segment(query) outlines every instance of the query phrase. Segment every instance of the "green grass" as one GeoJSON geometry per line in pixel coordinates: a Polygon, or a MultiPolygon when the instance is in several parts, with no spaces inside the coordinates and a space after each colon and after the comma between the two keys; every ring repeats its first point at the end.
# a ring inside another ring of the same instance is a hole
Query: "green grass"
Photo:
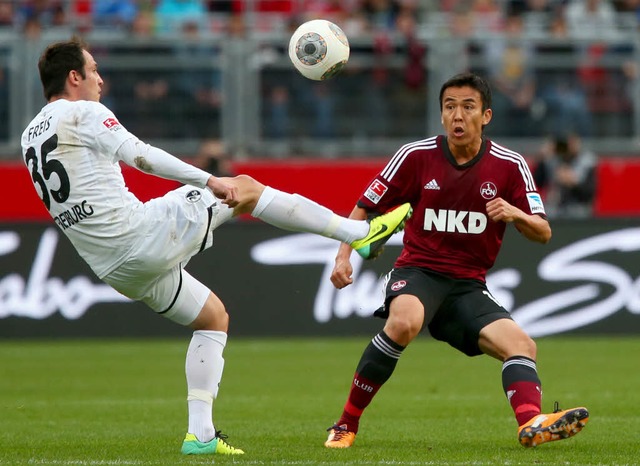
{"type": "Polygon", "coordinates": [[[539,371],[544,387],[543,409],[551,410],[556,399],[566,408],[585,404],[591,411],[590,424],[575,438],[525,450],[516,441],[516,424],[501,387],[500,364],[486,357],[468,358],[444,345],[425,338],[417,340],[405,352],[393,377],[382,389],[362,419],[360,432],[353,449],[338,451],[324,449],[325,430],[339,417],[354,369],[368,338],[338,339],[243,340],[231,338],[225,354],[226,368],[215,412],[216,426],[230,435],[229,442],[246,450],[243,457],[184,457],[178,452],[186,427],[184,355],[188,341],[171,340],[121,341],[0,341],[0,465],[141,465],[272,464],[308,465],[423,464],[529,465],[534,464],[616,465],[640,463],[640,338],[559,338],[539,340],[539,371]]]}

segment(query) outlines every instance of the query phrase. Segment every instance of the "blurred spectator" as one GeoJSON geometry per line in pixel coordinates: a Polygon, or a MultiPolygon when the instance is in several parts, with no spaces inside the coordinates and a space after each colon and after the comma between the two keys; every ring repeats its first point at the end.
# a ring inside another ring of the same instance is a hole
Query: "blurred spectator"
{"type": "Polygon", "coordinates": [[[370,134],[385,137],[389,135],[391,131],[389,123],[390,104],[394,82],[390,65],[393,58],[394,46],[389,31],[379,29],[374,33],[373,54],[373,66],[371,71],[365,70],[359,77],[359,83],[364,83],[367,93],[363,105],[364,113],[363,122],[366,129],[370,134]]]}
{"type": "Polygon", "coordinates": [[[185,24],[188,23],[195,24],[200,29],[207,30],[207,12],[203,0],[159,0],[155,9],[156,23],[156,31],[160,34],[180,34],[185,24]]]}
{"type": "Polygon", "coordinates": [[[9,89],[7,77],[8,73],[5,73],[5,68],[0,68],[0,142],[6,142],[9,132],[9,89]]]}
{"type": "Polygon", "coordinates": [[[2,0],[0,3],[0,28],[11,27],[14,25],[14,16],[15,14],[14,9],[14,5],[12,0],[2,0]]]}
{"type": "MultiPolygon", "coordinates": [[[[165,137],[173,136],[176,127],[170,116],[173,109],[168,99],[170,86],[166,73],[159,73],[157,69],[149,69],[138,67],[135,72],[127,71],[118,73],[118,78],[113,72],[113,78],[119,82],[118,95],[113,96],[119,111],[123,124],[142,138],[165,137]]],[[[132,22],[129,41],[118,48],[114,48],[114,52],[123,57],[143,55],[150,57],[155,55],[164,58],[173,51],[167,44],[155,44],[154,36],[155,18],[153,10],[141,9],[132,22]]]]}
{"type": "Polygon", "coordinates": [[[394,122],[403,128],[393,131],[397,134],[413,134],[424,130],[424,125],[427,97],[427,71],[425,62],[426,54],[426,47],[417,39],[418,19],[418,12],[416,6],[408,2],[404,2],[396,18],[396,28],[398,32],[404,39],[404,43],[401,43],[398,52],[404,53],[406,63],[402,72],[403,83],[397,82],[399,92],[395,93],[392,103],[395,107],[392,111],[394,122]]]}
{"type": "Polygon", "coordinates": [[[290,15],[295,11],[295,0],[254,0],[254,5],[255,11],[261,12],[274,13],[280,13],[290,15]]]}
{"type": "Polygon", "coordinates": [[[596,189],[596,170],[597,158],[593,152],[583,147],[581,138],[575,134],[569,134],[565,136],[558,136],[545,143],[533,175],[537,186],[544,198],[548,217],[584,218],[592,215],[592,206],[596,189]]]}
{"type": "Polygon", "coordinates": [[[220,45],[211,43],[203,38],[197,23],[190,21],[183,23],[181,40],[176,41],[174,48],[174,66],[178,71],[171,86],[173,91],[172,109],[180,115],[177,125],[183,127],[180,131],[183,137],[198,137],[204,134],[218,134],[220,110],[223,98],[221,89],[222,83],[221,71],[219,67],[220,59],[220,45]],[[198,63],[210,66],[191,68],[190,66],[198,63]]]}
{"type": "Polygon", "coordinates": [[[133,22],[137,15],[139,6],[137,0],[100,0],[93,3],[92,19],[95,26],[100,27],[113,27],[119,29],[124,29],[128,30],[133,22]]]}
{"type": "Polygon", "coordinates": [[[534,120],[531,114],[536,93],[536,84],[533,66],[535,53],[532,43],[523,37],[524,25],[522,15],[517,13],[512,13],[507,17],[504,34],[489,40],[486,47],[488,72],[490,81],[494,89],[492,105],[494,112],[492,133],[500,136],[515,137],[529,136],[535,133],[534,120]]]}
{"type": "Polygon", "coordinates": [[[349,9],[346,4],[349,3],[342,0],[303,0],[300,10],[301,14],[301,20],[305,21],[315,19],[325,19],[334,22],[342,27],[342,24],[349,14],[349,9]]]}
{"type": "Polygon", "coordinates": [[[406,42],[407,62],[404,72],[405,83],[408,89],[417,91],[423,89],[426,81],[426,70],[424,62],[426,49],[417,38],[417,12],[413,6],[403,5],[396,19],[396,29],[404,38],[406,42]]]}
{"type": "Polygon", "coordinates": [[[292,126],[290,114],[290,94],[287,86],[282,84],[274,84],[272,85],[267,84],[268,90],[267,102],[268,110],[268,116],[266,120],[265,132],[266,136],[278,139],[283,139],[291,136],[292,126]]]}
{"type": "MultiPolygon", "coordinates": [[[[349,84],[353,86],[364,85],[368,92],[362,102],[362,111],[363,129],[358,128],[359,136],[369,135],[384,138],[393,132],[393,123],[400,124],[400,114],[396,120],[390,120],[394,98],[394,90],[398,88],[398,82],[403,92],[399,94],[398,111],[404,113],[411,112],[411,107],[416,105],[420,108],[424,108],[424,97],[420,98],[421,102],[412,101],[410,106],[405,104],[409,97],[407,79],[412,80],[416,86],[425,82],[419,68],[422,66],[421,46],[415,40],[415,12],[409,3],[403,12],[403,4],[398,0],[362,0],[360,8],[369,30],[373,36],[373,48],[367,47],[362,50],[373,59],[372,68],[363,70],[356,75],[357,80],[349,84]],[[408,61],[404,76],[399,77],[404,83],[396,77],[392,64],[396,50],[395,38],[397,31],[407,38],[408,61]]],[[[353,93],[358,93],[355,87],[353,93]]]]}
{"type": "Polygon", "coordinates": [[[617,11],[621,12],[625,12],[640,13],[640,0],[618,0],[614,5],[617,11]]]}
{"type": "Polygon", "coordinates": [[[626,97],[629,103],[631,103],[634,97],[634,93],[637,88],[637,82],[640,76],[640,71],[638,63],[632,59],[628,59],[623,61],[622,66],[622,72],[625,79],[624,89],[626,97]]]}
{"type": "Polygon", "coordinates": [[[539,12],[544,13],[549,13],[566,3],[567,3],[567,0],[506,0],[505,5],[507,12],[527,13],[535,13],[539,12]]]}
{"type": "Polygon", "coordinates": [[[400,3],[396,0],[362,0],[360,9],[362,10],[367,19],[367,21],[373,31],[391,31],[395,30],[397,16],[400,10],[400,3]]]}
{"type": "MultiPolygon", "coordinates": [[[[332,89],[339,81],[334,79],[325,81],[312,81],[291,72],[286,72],[286,77],[273,72],[264,73],[263,81],[264,91],[267,97],[267,125],[265,129],[266,136],[280,139],[298,136],[303,137],[328,138],[335,136],[336,132],[335,110],[336,100],[332,89]],[[297,119],[292,115],[303,115],[304,118],[297,119]]],[[[288,34],[292,34],[303,20],[295,17],[288,21],[288,34]]],[[[268,57],[274,54],[267,52],[263,55],[268,57]]]]}
{"type": "Polygon", "coordinates": [[[557,10],[552,17],[549,29],[549,36],[553,41],[539,46],[540,53],[559,54],[565,55],[570,66],[544,69],[539,73],[539,81],[541,85],[539,96],[544,105],[544,130],[547,134],[556,133],[568,134],[573,131],[583,137],[589,137],[592,132],[592,115],[588,103],[586,90],[572,61],[576,61],[578,52],[575,46],[568,39],[568,32],[565,18],[561,11],[557,10]]]}
{"type": "Polygon", "coordinates": [[[598,117],[598,124],[593,125],[593,136],[609,136],[617,134],[620,130],[620,123],[628,123],[628,117],[624,114],[628,113],[631,103],[630,97],[627,93],[628,85],[633,85],[635,61],[633,51],[633,45],[620,43],[615,45],[599,42],[592,42],[581,48],[581,53],[579,57],[578,70],[579,82],[586,91],[588,106],[594,119],[598,117]]]}
{"type": "Polygon", "coordinates": [[[485,35],[487,31],[494,32],[499,32],[503,29],[503,25],[505,16],[505,12],[498,0],[473,0],[470,8],[473,13],[476,32],[481,35],[485,35]]]}
{"type": "Polygon", "coordinates": [[[153,37],[155,25],[155,16],[151,10],[138,10],[130,25],[130,34],[134,40],[147,40],[153,37]]]}
{"type": "Polygon", "coordinates": [[[556,12],[560,10],[567,0],[507,0],[505,7],[508,13],[519,13],[523,14],[525,23],[525,31],[529,34],[535,34],[540,35],[548,32],[549,26],[549,18],[552,18],[556,12]]]}
{"type": "Polygon", "coordinates": [[[241,0],[206,0],[204,3],[206,8],[209,13],[236,13],[241,11],[241,0]]]}
{"type": "Polygon", "coordinates": [[[368,31],[369,27],[366,16],[359,8],[353,8],[346,11],[346,15],[340,19],[339,25],[348,37],[354,37],[365,34],[368,31]]]}
{"type": "Polygon", "coordinates": [[[630,14],[634,19],[635,26],[636,28],[640,27],[640,0],[620,0],[614,5],[618,12],[625,14],[630,14]]]}
{"type": "Polygon", "coordinates": [[[608,0],[570,0],[566,7],[565,13],[570,35],[575,38],[608,38],[617,36],[616,12],[612,3],[608,0]]]}
{"type": "Polygon", "coordinates": [[[197,153],[193,160],[193,164],[205,171],[219,177],[228,177],[235,176],[232,165],[232,158],[226,151],[224,143],[218,139],[207,139],[201,142],[197,153]]]}
{"type": "Polygon", "coordinates": [[[241,14],[235,13],[228,17],[226,27],[226,36],[230,38],[245,38],[247,33],[247,26],[245,22],[245,16],[241,14]]]}
{"type": "Polygon", "coordinates": [[[40,21],[35,17],[31,17],[26,20],[23,25],[22,30],[24,37],[27,41],[36,41],[40,39],[43,31],[43,27],[40,21]]]}
{"type": "Polygon", "coordinates": [[[444,82],[449,77],[461,72],[470,71],[472,50],[472,40],[474,33],[474,17],[472,12],[463,5],[458,5],[449,13],[447,22],[448,28],[444,33],[446,39],[436,48],[430,51],[433,55],[433,62],[439,64],[436,71],[443,77],[436,82],[444,82]]]}
{"type": "Polygon", "coordinates": [[[17,21],[22,30],[28,21],[33,20],[38,21],[44,29],[48,29],[54,27],[63,27],[69,25],[65,4],[62,0],[26,0],[19,3],[16,14],[17,21]]]}

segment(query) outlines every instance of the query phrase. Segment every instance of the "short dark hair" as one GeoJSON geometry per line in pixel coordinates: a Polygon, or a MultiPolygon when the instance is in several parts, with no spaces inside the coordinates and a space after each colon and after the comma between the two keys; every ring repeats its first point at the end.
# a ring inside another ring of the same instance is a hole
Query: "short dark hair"
{"type": "Polygon", "coordinates": [[[38,64],[40,78],[43,88],[44,95],[47,101],[53,97],[64,93],[65,83],[70,71],[75,70],[84,78],[86,78],[84,67],[86,62],[82,51],[88,49],[87,43],[75,36],[69,40],[50,44],[41,55],[38,64]]]}
{"type": "Polygon", "coordinates": [[[439,97],[440,108],[442,111],[443,99],[443,95],[446,89],[453,87],[462,87],[467,86],[476,90],[480,93],[482,101],[482,110],[484,111],[491,108],[492,100],[492,94],[491,89],[487,81],[480,76],[469,72],[457,74],[445,82],[441,87],[439,97]]]}

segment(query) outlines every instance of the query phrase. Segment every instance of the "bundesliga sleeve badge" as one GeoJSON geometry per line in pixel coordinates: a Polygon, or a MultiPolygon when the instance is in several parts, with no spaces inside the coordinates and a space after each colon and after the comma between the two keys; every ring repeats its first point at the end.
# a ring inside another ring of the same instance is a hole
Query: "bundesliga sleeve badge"
{"type": "Polygon", "coordinates": [[[365,197],[375,204],[377,204],[389,188],[384,184],[378,180],[374,180],[371,184],[367,189],[363,197],[365,197]]]}

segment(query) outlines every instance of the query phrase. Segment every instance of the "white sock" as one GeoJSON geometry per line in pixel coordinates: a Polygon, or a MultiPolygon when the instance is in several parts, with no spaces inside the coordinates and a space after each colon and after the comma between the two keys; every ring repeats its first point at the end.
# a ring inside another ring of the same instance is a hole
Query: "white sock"
{"type": "Polygon", "coordinates": [[[329,209],[305,197],[280,191],[270,187],[266,187],[261,196],[253,212],[252,216],[277,227],[287,230],[313,233],[339,240],[346,243],[350,243],[367,235],[369,231],[369,224],[365,221],[349,219],[338,215],[329,209]]]}
{"type": "Polygon", "coordinates": [[[222,355],[227,339],[227,333],[220,331],[212,331],[200,330],[194,332],[187,351],[185,368],[188,392],[188,432],[193,434],[202,442],[207,442],[215,437],[215,428],[213,422],[213,402],[217,396],[219,385],[222,377],[224,362],[222,355]]]}

